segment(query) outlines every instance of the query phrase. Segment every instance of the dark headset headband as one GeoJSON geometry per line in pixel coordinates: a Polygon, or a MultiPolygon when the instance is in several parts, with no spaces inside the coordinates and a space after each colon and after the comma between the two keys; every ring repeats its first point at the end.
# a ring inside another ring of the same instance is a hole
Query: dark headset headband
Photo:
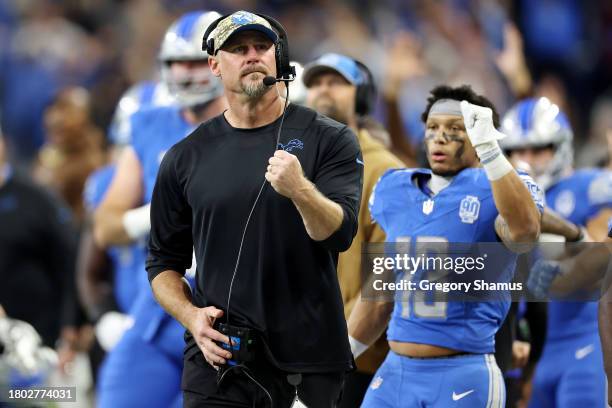
{"type": "Polygon", "coordinates": [[[361,72],[363,77],[362,83],[357,86],[356,103],[355,109],[357,114],[363,116],[368,115],[374,107],[377,90],[373,75],[369,68],[363,63],[357,59],[353,59],[361,72]]]}

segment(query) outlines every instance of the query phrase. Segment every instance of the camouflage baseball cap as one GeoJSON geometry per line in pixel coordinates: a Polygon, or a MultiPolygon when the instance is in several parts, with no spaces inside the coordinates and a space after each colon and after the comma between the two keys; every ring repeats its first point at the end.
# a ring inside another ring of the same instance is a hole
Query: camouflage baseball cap
{"type": "Polygon", "coordinates": [[[268,21],[262,17],[247,11],[237,11],[220,21],[214,30],[210,34],[207,40],[208,42],[211,38],[214,42],[213,55],[216,55],[219,50],[223,45],[232,35],[242,31],[251,30],[259,31],[269,37],[272,42],[276,43],[279,37],[268,21]]]}

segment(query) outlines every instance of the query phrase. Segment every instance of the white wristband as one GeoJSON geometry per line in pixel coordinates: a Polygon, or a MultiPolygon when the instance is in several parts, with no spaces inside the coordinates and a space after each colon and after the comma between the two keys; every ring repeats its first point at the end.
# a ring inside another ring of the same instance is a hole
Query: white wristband
{"type": "Polygon", "coordinates": [[[364,352],[368,349],[368,345],[362,343],[351,336],[349,334],[349,340],[351,351],[355,359],[357,358],[364,352]]]}
{"type": "Polygon", "coordinates": [[[485,171],[488,179],[491,181],[497,180],[503,177],[514,169],[512,165],[504,155],[497,141],[495,140],[476,146],[476,152],[485,171]]]}
{"type": "Polygon", "coordinates": [[[127,235],[134,240],[144,237],[149,233],[151,228],[150,217],[150,203],[134,209],[129,210],[123,215],[122,222],[127,235]]]}

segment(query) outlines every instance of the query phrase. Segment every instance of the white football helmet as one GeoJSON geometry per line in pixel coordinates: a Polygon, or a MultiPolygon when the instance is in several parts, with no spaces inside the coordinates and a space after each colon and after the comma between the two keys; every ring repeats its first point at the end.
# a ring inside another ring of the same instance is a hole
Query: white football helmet
{"type": "Polygon", "coordinates": [[[506,152],[518,149],[535,148],[552,146],[554,150],[554,157],[548,164],[543,173],[535,175],[536,181],[543,189],[547,189],[572,168],[573,162],[573,133],[568,119],[558,106],[545,97],[522,100],[516,104],[507,112],[502,121],[501,130],[507,137],[499,141],[501,146],[506,152]]]}
{"type": "Polygon", "coordinates": [[[223,87],[220,79],[214,76],[208,67],[197,69],[191,69],[177,77],[171,74],[170,65],[172,61],[208,61],[207,52],[202,50],[203,37],[204,33],[210,24],[222,15],[213,11],[193,11],[184,15],[171,25],[167,31],[162,42],[159,56],[162,66],[161,71],[163,80],[167,85],[171,93],[176,99],[178,104],[184,107],[188,107],[205,104],[223,94],[223,87]]]}

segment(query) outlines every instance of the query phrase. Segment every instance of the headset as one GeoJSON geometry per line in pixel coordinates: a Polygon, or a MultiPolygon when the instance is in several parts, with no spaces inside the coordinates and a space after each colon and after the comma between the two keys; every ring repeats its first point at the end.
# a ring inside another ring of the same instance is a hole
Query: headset
{"type": "Polygon", "coordinates": [[[357,86],[355,105],[355,110],[358,115],[365,116],[371,112],[374,106],[377,90],[373,75],[367,66],[359,60],[353,59],[356,64],[362,73],[363,78],[363,82],[357,86]]]}
{"type": "MultiPolygon", "coordinates": [[[[275,44],[276,78],[278,80],[288,81],[294,79],[296,74],[295,67],[290,64],[288,40],[286,32],[283,26],[275,19],[267,15],[254,13],[256,15],[268,21],[277,34],[278,38],[275,44]]],[[[212,56],[214,55],[214,39],[209,37],[212,32],[222,20],[231,15],[232,14],[226,14],[211,23],[208,27],[203,36],[202,50],[205,51],[212,56]]]]}

